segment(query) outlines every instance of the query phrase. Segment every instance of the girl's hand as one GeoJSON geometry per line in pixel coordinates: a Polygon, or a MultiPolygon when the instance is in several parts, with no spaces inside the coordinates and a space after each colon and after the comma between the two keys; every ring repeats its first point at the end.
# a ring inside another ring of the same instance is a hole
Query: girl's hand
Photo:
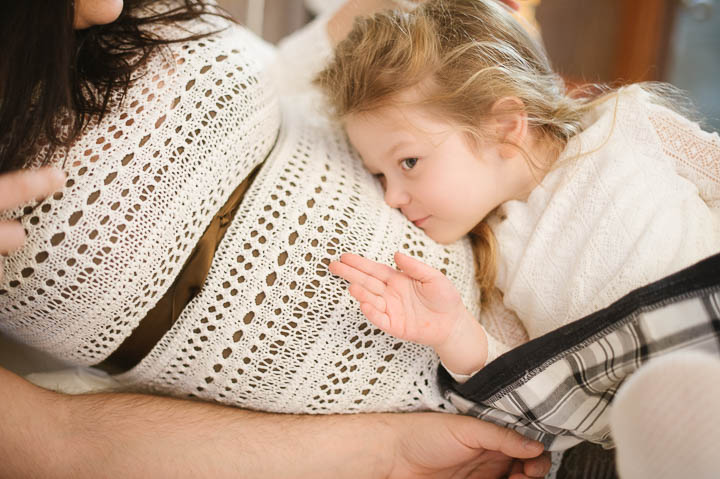
{"type": "MultiPolygon", "coordinates": [[[[61,188],[65,181],[65,173],[55,168],[43,168],[36,170],[23,170],[0,175],[0,211],[8,210],[19,206],[32,200],[42,198],[61,188]]],[[[17,221],[0,221],[0,254],[6,254],[21,247],[25,239],[25,233],[21,224],[17,221]]],[[[2,264],[0,265],[0,281],[3,275],[2,264]]]]}
{"type": "Polygon", "coordinates": [[[465,317],[469,316],[457,290],[447,277],[439,271],[415,259],[401,253],[397,252],[394,259],[400,271],[354,254],[342,254],[340,262],[332,262],[329,266],[330,271],[350,282],[349,293],[359,301],[361,310],[372,323],[384,331],[398,338],[436,347],[444,344],[450,338],[454,336],[453,332],[465,317]]]}

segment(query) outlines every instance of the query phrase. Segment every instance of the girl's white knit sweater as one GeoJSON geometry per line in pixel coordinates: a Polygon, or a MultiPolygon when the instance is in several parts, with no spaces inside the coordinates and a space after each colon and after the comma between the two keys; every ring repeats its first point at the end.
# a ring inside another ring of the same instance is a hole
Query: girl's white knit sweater
{"type": "MultiPolygon", "coordinates": [[[[697,124],[650,100],[649,94],[637,85],[623,89],[595,108],[585,119],[585,130],[571,140],[553,168],[525,202],[513,201],[505,203],[490,221],[500,248],[500,267],[497,285],[503,293],[504,314],[516,314],[532,339],[609,305],[632,290],[666,276],[720,251],[720,136],[702,130],[697,124]]],[[[500,353],[506,348],[500,343],[495,349],[500,353]]]]}

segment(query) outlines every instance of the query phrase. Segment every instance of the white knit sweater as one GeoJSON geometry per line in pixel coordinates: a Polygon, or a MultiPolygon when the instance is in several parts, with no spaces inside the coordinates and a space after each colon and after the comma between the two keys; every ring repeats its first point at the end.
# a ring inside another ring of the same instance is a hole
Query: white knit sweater
{"type": "MultiPolygon", "coordinates": [[[[380,186],[362,167],[341,131],[306,117],[309,112],[297,108],[281,113],[268,71],[268,47],[237,26],[218,35],[170,47],[172,54],[156,55],[121,107],[89,130],[67,153],[68,185],[62,192],[28,210],[22,221],[29,232],[26,247],[6,259],[6,274],[0,285],[0,332],[78,365],[92,365],[104,359],[124,340],[171,284],[208,223],[248,172],[273,150],[251,187],[218,249],[206,284],[157,346],[136,368],[118,378],[129,386],[180,396],[191,395],[244,407],[280,412],[317,412],[384,411],[451,408],[441,396],[435,378],[437,359],[430,348],[398,341],[370,325],[348,293],[345,282],[327,272],[326,264],[348,250],[390,263],[394,252],[401,249],[447,271],[469,305],[478,304],[471,249],[465,240],[451,246],[435,245],[398,212],[385,206],[380,186]]],[[[300,37],[310,64],[316,65],[313,55],[327,55],[329,49],[323,28],[316,26],[300,37]]],[[[201,32],[209,26],[195,22],[190,29],[201,32]]],[[[297,76],[280,68],[279,77],[297,76]]]]}
{"type": "Polygon", "coordinates": [[[570,141],[554,168],[525,202],[513,201],[504,204],[491,222],[500,250],[500,267],[497,285],[504,294],[504,306],[517,314],[532,339],[611,304],[632,290],[684,268],[720,250],[720,136],[702,131],[698,125],[663,107],[651,103],[647,93],[636,85],[621,90],[618,96],[602,103],[585,120],[585,130],[570,141]]]}

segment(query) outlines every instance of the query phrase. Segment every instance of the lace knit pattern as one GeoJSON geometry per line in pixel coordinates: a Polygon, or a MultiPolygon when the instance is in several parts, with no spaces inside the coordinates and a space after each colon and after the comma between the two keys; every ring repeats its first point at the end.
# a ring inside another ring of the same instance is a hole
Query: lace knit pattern
{"type": "Polygon", "coordinates": [[[139,366],[119,379],[135,384],[148,385],[156,392],[189,395],[245,407],[280,412],[315,413],[387,411],[446,408],[435,380],[438,359],[429,347],[403,342],[381,332],[365,319],[343,280],[328,273],[327,264],[349,250],[392,265],[396,249],[421,258],[446,273],[460,289],[467,304],[478,305],[478,293],[473,278],[472,252],[466,240],[447,247],[434,244],[418,229],[384,203],[380,186],[363,168],[340,130],[314,126],[290,112],[285,119],[278,145],[245,196],[240,209],[221,244],[202,292],[190,303],[169,333],[139,366]]]}
{"type": "MultiPolygon", "coordinates": [[[[22,221],[29,235],[26,247],[6,258],[6,273],[0,285],[0,330],[11,337],[77,365],[94,365],[108,356],[141,320],[172,283],[206,226],[240,181],[270,152],[280,124],[279,108],[272,88],[262,74],[267,47],[241,28],[233,28],[213,36],[172,46],[152,58],[120,107],[88,130],[68,152],[59,153],[55,163],[63,166],[68,175],[66,187],[51,198],[7,215],[12,217],[24,213],[22,221]]],[[[215,30],[214,26],[198,21],[186,26],[197,33],[215,30]]],[[[189,32],[165,28],[161,35],[185,35],[189,32]]]]}
{"type": "Polygon", "coordinates": [[[720,136],[702,131],[698,126],[666,108],[652,104],[641,87],[633,86],[622,90],[617,99],[611,99],[598,106],[588,117],[586,130],[571,141],[555,167],[532,193],[527,202],[511,201],[502,206],[506,220],[493,219],[493,228],[500,246],[500,272],[497,285],[504,294],[504,306],[515,311],[532,339],[608,305],[634,289],[684,268],[720,250],[720,136]]]}
{"type": "MultiPolygon", "coordinates": [[[[333,412],[453,409],[442,397],[435,379],[438,359],[430,348],[393,339],[366,322],[342,280],[328,273],[326,264],[348,250],[391,264],[396,249],[418,257],[447,273],[475,314],[479,314],[471,248],[466,240],[451,246],[437,245],[385,203],[379,184],[365,171],[341,132],[303,117],[305,110],[287,114],[277,144],[248,191],[216,254],[205,286],[149,355],[134,369],[118,378],[131,388],[220,401],[228,404],[267,411],[329,413],[333,412]]],[[[26,209],[23,221],[30,236],[26,247],[8,258],[6,275],[0,287],[1,332],[77,365],[92,365],[107,357],[137,324],[171,284],[205,227],[238,183],[269,153],[278,135],[281,113],[265,73],[267,47],[237,27],[209,38],[177,46],[152,61],[145,76],[133,87],[122,111],[95,126],[68,152],[68,184],[61,194],[26,209]]]]}

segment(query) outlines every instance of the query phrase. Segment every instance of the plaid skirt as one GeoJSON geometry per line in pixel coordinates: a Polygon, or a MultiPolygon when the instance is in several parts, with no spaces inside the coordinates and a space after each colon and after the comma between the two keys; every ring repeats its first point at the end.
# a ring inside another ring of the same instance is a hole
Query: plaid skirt
{"type": "Polygon", "coordinates": [[[565,450],[586,440],[612,449],[613,443],[609,428],[609,413],[614,396],[626,378],[648,361],[659,356],[682,350],[696,350],[718,355],[720,351],[720,254],[716,254],[688,268],[630,293],[608,307],[511,350],[490,363],[464,384],[455,383],[442,367],[439,372],[439,381],[445,395],[462,413],[514,429],[526,436],[541,441],[548,450],[565,450]]]}

